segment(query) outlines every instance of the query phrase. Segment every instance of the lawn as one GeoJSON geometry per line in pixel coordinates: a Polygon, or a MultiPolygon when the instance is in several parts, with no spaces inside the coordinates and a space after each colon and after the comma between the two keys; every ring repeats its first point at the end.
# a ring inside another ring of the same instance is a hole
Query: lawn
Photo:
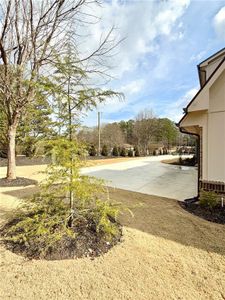
{"type": "MultiPolygon", "coordinates": [[[[224,226],[208,222],[190,214],[182,209],[177,201],[169,199],[121,190],[110,189],[111,198],[129,205],[143,203],[132,210],[135,214],[133,218],[127,213],[120,217],[124,230],[123,242],[116,246],[105,255],[93,260],[87,258],[75,260],[53,261],[42,261],[28,260],[10,252],[0,245],[0,299],[117,299],[188,299],[225,299],[225,249],[224,226]]],[[[18,205],[19,199],[35,191],[36,187],[1,187],[0,202],[0,209],[1,225],[7,220],[7,213],[18,205]]],[[[40,181],[44,175],[37,172],[44,169],[45,165],[18,166],[18,176],[23,176],[40,181]]],[[[5,175],[5,167],[0,167],[1,177],[5,175]]]]}

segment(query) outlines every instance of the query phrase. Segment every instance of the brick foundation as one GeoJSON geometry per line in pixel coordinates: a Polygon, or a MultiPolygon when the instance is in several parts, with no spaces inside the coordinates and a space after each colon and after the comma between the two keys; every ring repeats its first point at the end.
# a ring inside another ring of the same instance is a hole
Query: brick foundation
{"type": "Polygon", "coordinates": [[[200,189],[202,189],[208,191],[213,191],[219,193],[225,194],[225,184],[224,182],[212,181],[200,180],[200,189]]]}

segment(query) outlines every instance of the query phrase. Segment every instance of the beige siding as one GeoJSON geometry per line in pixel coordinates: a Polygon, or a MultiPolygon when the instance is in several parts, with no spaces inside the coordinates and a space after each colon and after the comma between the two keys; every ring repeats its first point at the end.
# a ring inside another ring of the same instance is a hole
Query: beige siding
{"type": "Polygon", "coordinates": [[[210,99],[209,104],[209,113],[213,112],[217,112],[224,111],[225,109],[225,72],[224,70],[215,82],[211,87],[209,91],[209,95],[210,99]]]}
{"type": "Polygon", "coordinates": [[[204,126],[207,118],[207,111],[203,112],[204,111],[197,111],[195,112],[191,112],[187,114],[184,120],[183,119],[181,126],[187,128],[185,127],[197,126],[201,127],[204,126]]]}
{"type": "Polygon", "coordinates": [[[225,182],[225,70],[215,82],[210,89],[209,115],[208,120],[208,176],[208,180],[221,181],[225,182]]]}
{"type": "Polygon", "coordinates": [[[203,89],[201,92],[195,99],[188,108],[188,112],[194,112],[203,110],[207,110],[209,105],[209,93],[208,89],[203,89]]]}
{"type": "Polygon", "coordinates": [[[220,112],[222,113],[213,113],[209,114],[209,119],[208,142],[208,147],[209,151],[208,156],[208,180],[218,181],[222,181],[225,182],[225,112],[220,112]]]}

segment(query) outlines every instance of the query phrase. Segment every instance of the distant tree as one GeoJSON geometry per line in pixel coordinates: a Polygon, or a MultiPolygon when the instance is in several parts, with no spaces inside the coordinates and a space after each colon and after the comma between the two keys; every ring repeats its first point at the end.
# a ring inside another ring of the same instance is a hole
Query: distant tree
{"type": "Polygon", "coordinates": [[[96,148],[98,145],[98,131],[96,127],[88,127],[84,126],[80,128],[79,128],[77,133],[76,136],[78,140],[88,145],[94,145],[96,148]]]}
{"type": "Polygon", "coordinates": [[[168,149],[164,147],[163,150],[163,155],[169,154],[168,153],[168,149]]]}
{"type": "Polygon", "coordinates": [[[175,123],[167,118],[161,118],[163,119],[158,119],[158,129],[156,135],[157,140],[160,141],[169,149],[172,144],[175,144],[178,136],[179,130],[176,126],[175,123]]]}
{"type": "Polygon", "coordinates": [[[108,123],[110,124],[103,125],[101,131],[101,140],[108,148],[112,148],[115,144],[119,145],[123,145],[125,142],[125,138],[123,133],[118,123],[108,123]]]}
{"type": "Polygon", "coordinates": [[[108,149],[106,145],[103,145],[101,153],[102,156],[108,156],[108,149]]]}
{"type": "Polygon", "coordinates": [[[94,145],[92,145],[89,149],[89,155],[92,156],[96,156],[97,155],[97,151],[94,145]]]}
{"type": "Polygon", "coordinates": [[[135,140],[134,131],[134,127],[135,121],[133,120],[123,121],[123,120],[119,122],[119,125],[121,129],[123,132],[126,142],[126,143],[130,144],[134,144],[136,139],[135,140]]]}
{"type": "Polygon", "coordinates": [[[125,148],[124,147],[121,149],[120,156],[125,157],[126,157],[127,153],[125,148]]]}
{"type": "Polygon", "coordinates": [[[151,142],[154,141],[156,134],[158,126],[157,119],[154,114],[152,110],[144,110],[146,111],[142,111],[137,115],[135,124],[134,125],[134,133],[136,137],[137,143],[137,144],[140,148],[142,153],[146,155],[147,153],[148,147],[151,142]]]}
{"type": "Polygon", "coordinates": [[[116,146],[114,146],[112,151],[112,155],[116,157],[120,156],[119,155],[118,147],[116,146]]]}
{"type": "Polygon", "coordinates": [[[134,149],[135,153],[135,156],[138,157],[140,156],[140,153],[138,148],[137,145],[134,149]]]}
{"type": "Polygon", "coordinates": [[[133,151],[130,149],[129,148],[128,155],[129,157],[133,157],[133,151]]]}

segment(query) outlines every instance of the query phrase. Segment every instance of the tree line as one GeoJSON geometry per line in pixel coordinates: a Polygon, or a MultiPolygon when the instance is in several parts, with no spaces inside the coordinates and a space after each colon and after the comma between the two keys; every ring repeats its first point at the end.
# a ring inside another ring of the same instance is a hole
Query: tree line
{"type": "MultiPolygon", "coordinates": [[[[137,156],[141,155],[154,154],[156,150],[163,151],[167,151],[176,146],[188,145],[192,146],[196,143],[193,138],[187,135],[181,134],[175,123],[167,118],[159,118],[154,115],[152,111],[145,110],[140,112],[135,119],[131,119],[127,121],[113,122],[114,123],[103,124],[100,131],[101,143],[101,153],[104,157],[111,153],[114,156],[124,156],[124,152],[126,151],[126,155],[133,156],[137,151],[137,156]],[[134,153],[133,153],[128,150],[134,150],[134,153]]],[[[94,156],[98,153],[99,133],[97,127],[87,127],[83,126],[78,132],[77,135],[78,139],[86,143],[89,147],[90,151],[89,150],[90,155],[94,156]]]]}
{"type": "MultiPolygon", "coordinates": [[[[102,125],[100,130],[101,142],[100,155],[107,156],[111,154],[114,156],[127,156],[154,154],[156,150],[163,151],[167,151],[176,146],[181,146],[185,145],[194,146],[195,142],[194,138],[190,136],[181,133],[174,122],[167,118],[158,118],[150,111],[145,110],[145,112],[141,112],[133,119],[126,121],[115,122],[102,125]]],[[[26,113],[20,119],[18,126],[16,137],[16,153],[23,154],[29,157],[35,154],[43,155],[45,150],[42,141],[63,137],[67,135],[63,121],[66,118],[62,116],[63,111],[60,111],[60,115],[55,112],[55,108],[51,106],[45,97],[40,97],[32,104],[28,106],[26,113]]],[[[91,156],[96,156],[98,153],[98,147],[99,133],[97,127],[78,126],[76,125],[73,131],[73,138],[78,140],[86,145],[91,156]]],[[[0,125],[2,129],[0,135],[0,156],[7,157],[7,131],[4,121],[0,125]]]]}

